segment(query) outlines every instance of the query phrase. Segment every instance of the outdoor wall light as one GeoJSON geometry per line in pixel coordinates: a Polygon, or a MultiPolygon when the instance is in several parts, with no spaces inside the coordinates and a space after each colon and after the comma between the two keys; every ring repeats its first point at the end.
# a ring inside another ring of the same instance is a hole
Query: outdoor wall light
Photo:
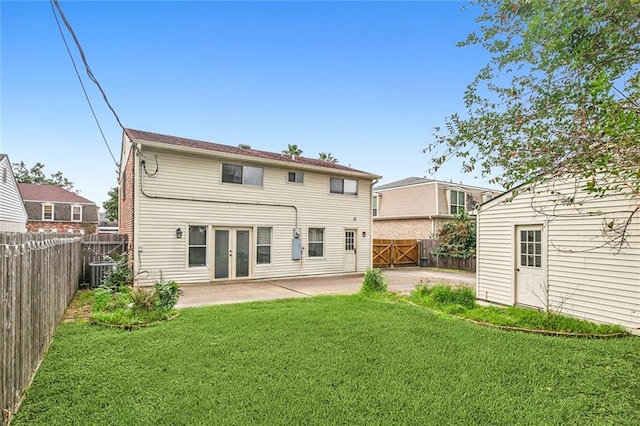
{"type": "Polygon", "coordinates": [[[176,231],[176,238],[180,239],[181,237],[182,239],[183,231],[179,228],[177,228],[176,231]]]}
{"type": "Polygon", "coordinates": [[[362,235],[363,238],[367,236],[367,232],[365,230],[364,232],[363,230],[362,235]]]}

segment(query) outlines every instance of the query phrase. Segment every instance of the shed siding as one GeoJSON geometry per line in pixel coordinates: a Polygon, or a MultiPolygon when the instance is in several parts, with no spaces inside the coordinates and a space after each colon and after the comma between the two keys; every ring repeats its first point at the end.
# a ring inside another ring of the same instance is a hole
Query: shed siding
{"type": "MultiPolygon", "coordinates": [[[[208,262],[212,261],[213,238],[210,227],[252,228],[251,259],[252,279],[321,274],[342,273],[344,260],[344,229],[357,229],[357,271],[364,272],[371,263],[371,180],[363,179],[358,180],[358,195],[329,194],[329,176],[341,177],[339,169],[326,174],[304,171],[304,184],[287,183],[287,174],[296,168],[264,167],[263,186],[240,185],[221,182],[222,161],[213,156],[179,154],[166,151],[145,149],[147,174],[141,169],[140,177],[143,182],[136,187],[136,207],[139,217],[137,222],[135,255],[140,258],[134,263],[139,274],[138,284],[147,285],[159,279],[173,279],[181,283],[199,283],[211,281],[211,272],[208,267],[188,268],[188,225],[208,225],[208,262]],[[255,265],[255,228],[273,227],[272,239],[271,264],[255,265]],[[325,228],[325,257],[316,259],[307,257],[307,237],[309,227],[325,228]],[[296,225],[295,209],[291,205],[298,208],[298,224],[304,249],[302,261],[291,260],[293,232],[296,225]],[[184,230],[183,239],[176,238],[176,228],[184,230]],[[182,199],[152,198],[157,196],[182,199]]],[[[230,161],[234,164],[253,165],[249,162],[230,161]]]]}
{"type": "Polygon", "coordinates": [[[24,232],[26,224],[27,216],[11,167],[8,156],[4,156],[0,161],[0,231],[15,232],[24,232]],[[4,173],[6,173],[6,184],[2,179],[4,173]]]}
{"type": "MultiPolygon", "coordinates": [[[[515,226],[519,224],[542,223],[547,236],[546,253],[549,309],[577,317],[595,321],[619,324],[629,328],[640,328],[640,218],[636,215],[628,230],[628,245],[617,254],[608,246],[603,246],[602,230],[604,225],[614,218],[619,221],[626,219],[635,207],[631,200],[618,196],[610,196],[596,199],[588,197],[581,189],[576,194],[576,200],[582,203],[578,210],[573,206],[554,203],[554,196],[547,190],[538,190],[534,197],[530,192],[524,192],[516,196],[512,202],[497,200],[481,207],[478,222],[478,248],[477,298],[508,305],[514,304],[513,290],[515,263],[514,250],[515,226]]],[[[561,193],[573,193],[576,185],[564,184],[555,184],[552,189],[561,193]]]]}

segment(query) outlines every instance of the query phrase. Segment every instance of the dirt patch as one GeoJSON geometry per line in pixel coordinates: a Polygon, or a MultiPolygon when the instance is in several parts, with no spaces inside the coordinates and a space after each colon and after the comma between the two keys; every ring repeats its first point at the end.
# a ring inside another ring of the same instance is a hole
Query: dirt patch
{"type": "Polygon", "coordinates": [[[87,321],[91,312],[91,306],[93,302],[93,290],[79,290],[76,294],[67,308],[63,317],[63,322],[83,321],[87,321]]]}

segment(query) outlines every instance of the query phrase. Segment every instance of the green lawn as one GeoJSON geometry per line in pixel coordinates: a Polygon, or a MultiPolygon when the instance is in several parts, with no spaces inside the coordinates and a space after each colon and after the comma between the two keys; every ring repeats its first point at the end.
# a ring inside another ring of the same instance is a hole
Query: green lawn
{"type": "Polygon", "coordinates": [[[74,323],[62,324],[27,396],[12,425],[91,425],[346,424],[381,425],[396,424],[628,424],[640,424],[640,338],[601,340],[568,339],[502,331],[478,326],[433,313],[417,306],[354,296],[312,298],[188,309],[173,321],[133,332],[74,323]]]}

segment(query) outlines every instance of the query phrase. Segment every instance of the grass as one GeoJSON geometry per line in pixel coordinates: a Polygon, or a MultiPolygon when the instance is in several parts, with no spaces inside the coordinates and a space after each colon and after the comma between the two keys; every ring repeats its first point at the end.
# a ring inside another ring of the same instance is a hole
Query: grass
{"type": "Polygon", "coordinates": [[[309,298],[185,309],[177,319],[132,332],[91,326],[85,323],[62,323],[21,408],[12,425],[66,425],[285,424],[511,424],[638,424],[640,413],[640,338],[605,340],[563,339],[483,328],[408,304],[353,295],[309,298]]]}
{"type": "Polygon", "coordinates": [[[419,286],[408,298],[415,303],[450,314],[469,319],[496,325],[526,329],[590,335],[617,334],[627,334],[626,330],[622,326],[595,323],[554,313],[521,307],[508,307],[480,306],[476,304],[473,290],[467,287],[452,287],[445,285],[438,285],[434,286],[419,286]]]}

